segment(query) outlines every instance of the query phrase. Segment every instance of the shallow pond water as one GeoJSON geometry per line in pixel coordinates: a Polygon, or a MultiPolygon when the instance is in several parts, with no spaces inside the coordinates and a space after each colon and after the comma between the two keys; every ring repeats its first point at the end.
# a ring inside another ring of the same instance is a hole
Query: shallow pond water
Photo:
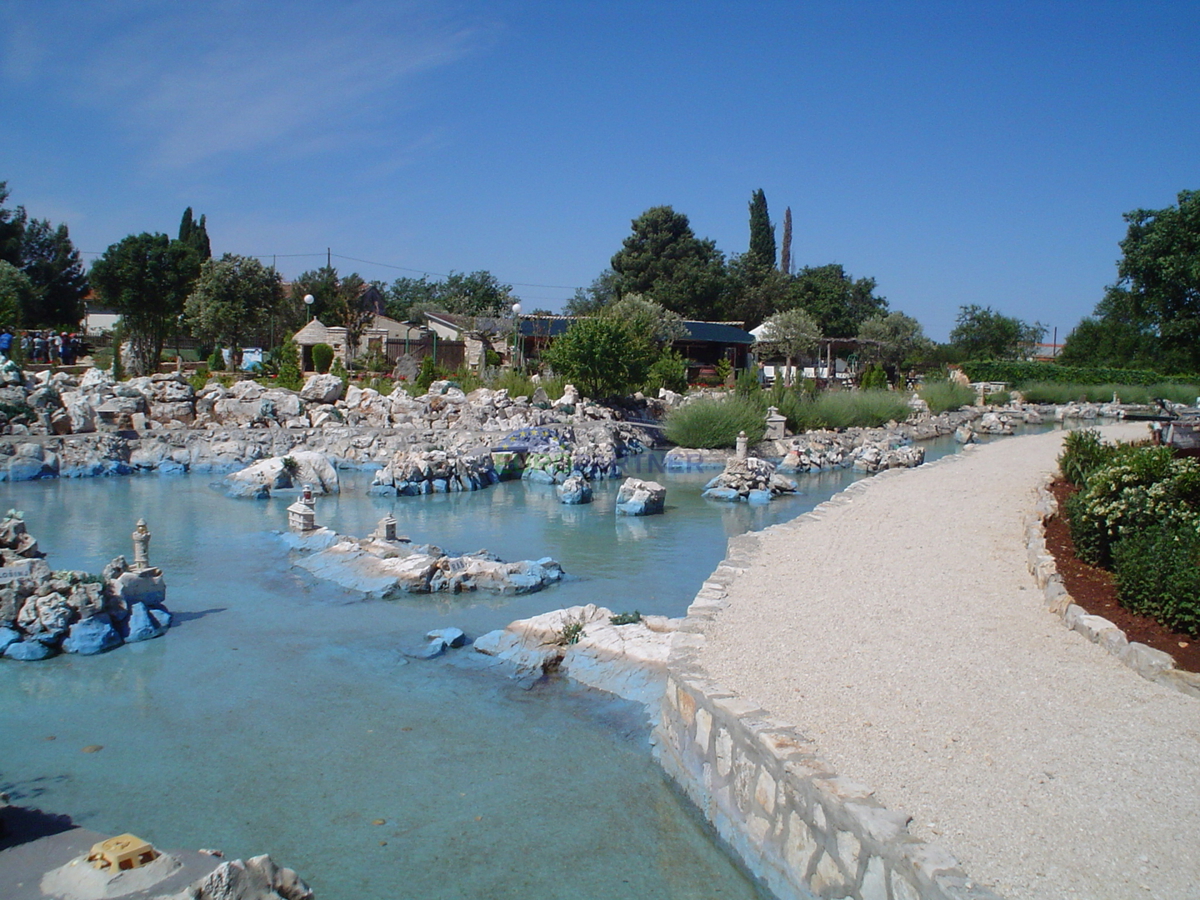
{"type": "MultiPolygon", "coordinates": [[[[265,853],[299,871],[323,900],[414,897],[748,898],[762,896],[651,760],[641,709],[562,681],[543,682],[528,691],[478,664],[468,648],[422,663],[402,655],[430,629],[454,625],[474,636],[545,610],[593,601],[619,611],[680,615],[724,554],[726,537],[801,515],[857,477],[846,471],[802,477],[803,495],[756,507],[708,502],[698,495],[713,471],[663,472],[659,453],[626,460],[626,474],[661,480],[668,488],[667,514],[640,520],[613,516],[617,481],[596,484],[596,503],[578,508],[558,504],[552,487],[510,481],[480,492],[410,498],[368,498],[366,473],[343,473],[343,494],[318,500],[318,522],[343,533],[365,535],[390,511],[403,535],[459,553],[485,548],[507,559],[555,557],[571,577],[544,592],[518,597],[471,594],[368,601],[293,569],[276,531],[286,526],[286,497],[252,501],[224,498],[211,475],[48,481],[2,485],[0,503],[21,509],[53,568],[98,571],[116,554],[130,554],[132,524],[145,516],[152,532],[151,561],[164,570],[176,626],[163,638],[92,657],[61,656],[42,663],[0,662],[0,787],[17,802],[71,815],[82,825],[107,833],[133,832],[163,847],[219,847],[230,857],[265,853]]],[[[944,440],[926,445],[929,460],[955,449],[944,440]]]]}

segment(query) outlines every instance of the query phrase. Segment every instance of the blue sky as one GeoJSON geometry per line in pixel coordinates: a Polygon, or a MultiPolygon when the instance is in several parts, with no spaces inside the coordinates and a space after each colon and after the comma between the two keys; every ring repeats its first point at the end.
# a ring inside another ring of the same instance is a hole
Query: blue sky
{"type": "Polygon", "coordinates": [[[0,6],[0,178],[31,215],[67,223],[80,250],[97,253],[131,232],[175,232],[185,206],[206,215],[214,252],[273,255],[286,278],[319,265],[329,247],[339,269],[373,279],[487,269],[513,285],[527,307],[555,308],[604,269],[641,211],[670,203],[729,255],[747,249],[749,195],[763,187],[779,234],[785,206],[794,212],[793,258],[800,265],[840,262],[855,276],[873,276],[892,307],[919,318],[932,338],[945,341],[961,305],[974,303],[1069,332],[1114,279],[1126,210],[1172,205],[1179,190],[1200,188],[1200,3],[568,2],[208,2],[10,0],[0,6]]]}

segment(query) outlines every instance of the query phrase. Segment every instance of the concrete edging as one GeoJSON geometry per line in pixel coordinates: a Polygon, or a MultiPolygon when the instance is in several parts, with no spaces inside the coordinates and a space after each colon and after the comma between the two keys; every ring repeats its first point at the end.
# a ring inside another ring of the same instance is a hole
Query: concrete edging
{"type": "MultiPolygon", "coordinates": [[[[707,627],[728,604],[728,587],[753,564],[761,541],[759,534],[750,533],[729,539],[727,555],[698,592],[672,642],[661,714],[653,736],[655,757],[749,868],[782,900],[817,896],[861,900],[999,900],[998,895],[968,878],[954,857],[941,846],[921,841],[908,832],[909,815],[883,807],[868,788],[839,775],[817,755],[814,742],[794,726],[771,719],[768,712],[714,682],[698,660],[707,627]]],[[[893,469],[859,481],[798,519],[765,529],[788,531],[820,520],[824,511],[853,501],[880,478],[901,476],[907,469],[893,469]]],[[[927,465],[951,464],[962,457],[954,454],[927,465]]]]}

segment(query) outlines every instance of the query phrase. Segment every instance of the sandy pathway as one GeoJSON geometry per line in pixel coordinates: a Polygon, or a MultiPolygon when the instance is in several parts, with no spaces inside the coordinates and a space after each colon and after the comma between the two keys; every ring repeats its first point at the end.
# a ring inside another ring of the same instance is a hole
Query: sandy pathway
{"type": "MultiPolygon", "coordinates": [[[[994,442],[942,463],[879,480],[849,503],[831,508],[821,520],[769,532],[755,565],[730,588],[730,604],[710,630],[702,661],[716,679],[815,737],[824,758],[841,774],[872,786],[883,803],[913,815],[912,833],[950,848],[969,875],[1009,898],[1200,898],[1200,701],[1148,682],[1048,613],[1026,564],[1022,518],[1032,509],[1041,475],[1055,468],[1061,432],[994,442]]],[[[1145,426],[1125,425],[1108,434],[1141,438],[1145,426]]]]}

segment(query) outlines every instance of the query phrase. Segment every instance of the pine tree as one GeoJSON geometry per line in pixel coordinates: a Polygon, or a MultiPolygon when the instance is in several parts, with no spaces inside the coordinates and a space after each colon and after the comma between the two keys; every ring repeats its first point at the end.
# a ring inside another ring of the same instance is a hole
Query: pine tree
{"type": "Polygon", "coordinates": [[[749,206],[750,216],[750,230],[749,253],[763,268],[774,268],[776,264],[776,245],[774,231],[770,222],[765,194],[761,188],[753,193],[749,206]]]}
{"type": "Polygon", "coordinates": [[[792,230],[792,217],[790,207],[787,207],[785,212],[780,263],[780,270],[785,274],[791,274],[791,252],[792,230]]]}

